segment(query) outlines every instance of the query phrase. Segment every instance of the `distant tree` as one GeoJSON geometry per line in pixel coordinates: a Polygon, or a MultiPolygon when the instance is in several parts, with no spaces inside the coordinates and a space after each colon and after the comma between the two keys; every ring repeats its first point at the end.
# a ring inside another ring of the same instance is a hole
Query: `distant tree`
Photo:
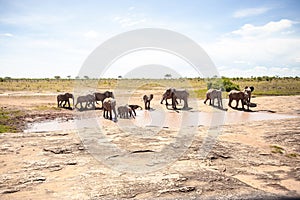
{"type": "Polygon", "coordinates": [[[60,76],[55,76],[53,77],[57,80],[61,78],[60,76]]]}
{"type": "Polygon", "coordinates": [[[80,76],[76,76],[75,79],[80,79],[80,76]]]}
{"type": "Polygon", "coordinates": [[[68,75],[67,78],[70,79],[71,77],[71,75],[68,75]]]}
{"type": "Polygon", "coordinates": [[[89,78],[86,74],[84,77],[85,79],[89,79],[89,78]]]}
{"type": "Polygon", "coordinates": [[[170,74],[165,74],[164,77],[167,78],[171,78],[173,76],[170,74]]]}
{"type": "Polygon", "coordinates": [[[119,74],[118,79],[122,79],[122,76],[120,75],[119,74]]]}

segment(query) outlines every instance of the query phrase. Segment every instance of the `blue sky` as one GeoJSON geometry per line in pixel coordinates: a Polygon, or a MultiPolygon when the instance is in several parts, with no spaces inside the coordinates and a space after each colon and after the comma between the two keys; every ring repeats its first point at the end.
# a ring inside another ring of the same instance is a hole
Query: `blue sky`
{"type": "MultiPolygon", "coordinates": [[[[199,44],[208,54],[219,71],[220,75],[231,77],[242,76],[246,77],[255,76],[300,76],[300,1],[259,0],[243,1],[226,0],[222,1],[169,1],[165,0],[155,1],[122,0],[118,1],[64,1],[0,0],[0,76],[39,78],[58,76],[65,77],[69,75],[73,77],[77,76],[84,61],[93,50],[103,42],[120,33],[141,28],[163,28],[178,32],[185,35],[199,44]]],[[[165,63],[183,76],[198,76],[177,58],[171,55],[155,53],[147,51],[121,59],[107,72],[107,76],[115,77],[128,73],[129,68],[141,65],[158,64],[165,63]]]]}

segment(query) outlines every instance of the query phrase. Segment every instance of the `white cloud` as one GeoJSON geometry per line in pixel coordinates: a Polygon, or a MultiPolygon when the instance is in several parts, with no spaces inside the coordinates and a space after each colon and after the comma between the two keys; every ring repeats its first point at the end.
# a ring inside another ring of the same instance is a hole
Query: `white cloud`
{"type": "Polygon", "coordinates": [[[127,9],[130,11],[136,9],[134,8],[136,7],[132,6],[127,9]]]}
{"type": "Polygon", "coordinates": [[[98,37],[99,36],[98,32],[97,32],[93,30],[90,30],[84,33],[84,37],[88,39],[94,39],[98,37]]]}
{"type": "Polygon", "coordinates": [[[270,8],[262,7],[258,8],[252,8],[242,9],[235,12],[234,11],[233,17],[237,18],[241,18],[246,17],[259,15],[264,13],[268,11],[269,9],[270,11],[270,8]]]}
{"type": "Polygon", "coordinates": [[[129,27],[141,24],[146,22],[147,21],[146,18],[139,18],[132,16],[127,16],[123,17],[117,16],[118,17],[114,17],[113,20],[114,21],[121,25],[121,27],[129,27]]]}
{"type": "Polygon", "coordinates": [[[10,33],[2,33],[4,34],[0,34],[0,37],[13,37],[14,35],[10,33]]]}
{"type": "Polygon", "coordinates": [[[233,31],[232,32],[233,34],[238,35],[245,37],[254,37],[265,36],[269,35],[273,33],[277,33],[285,30],[291,27],[294,23],[293,21],[286,19],[281,19],[281,20],[276,22],[272,21],[262,26],[256,26],[251,24],[247,24],[243,25],[240,29],[233,31]]]}
{"type": "Polygon", "coordinates": [[[223,66],[219,70],[221,75],[233,77],[236,76],[262,76],[267,75],[290,76],[300,76],[299,66],[300,38],[296,36],[292,37],[285,34],[281,34],[282,31],[290,30],[293,31],[293,27],[294,21],[284,19],[277,22],[270,22],[262,26],[245,25],[238,31],[234,31],[229,34],[226,34],[219,38],[216,42],[208,44],[204,46],[209,55],[217,66],[223,66]],[[242,36],[243,37],[236,37],[236,33],[242,36]]]}

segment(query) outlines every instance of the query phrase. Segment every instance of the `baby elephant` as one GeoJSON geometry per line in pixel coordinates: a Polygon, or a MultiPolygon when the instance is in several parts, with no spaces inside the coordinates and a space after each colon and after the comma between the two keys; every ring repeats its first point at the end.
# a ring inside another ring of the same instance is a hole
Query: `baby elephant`
{"type": "Polygon", "coordinates": [[[142,107],[138,105],[129,105],[129,106],[132,110],[132,111],[136,117],[136,113],[135,110],[139,108],[142,110],[142,107]]]}
{"type": "Polygon", "coordinates": [[[213,89],[209,89],[206,94],[206,100],[204,102],[205,105],[208,99],[209,101],[209,105],[213,105],[214,107],[214,100],[217,99],[218,101],[218,106],[219,108],[223,108],[222,99],[222,92],[221,90],[213,89]]]}
{"type": "Polygon", "coordinates": [[[147,95],[142,96],[144,97],[143,98],[145,104],[145,108],[146,110],[150,110],[150,102],[153,98],[153,94],[150,94],[149,98],[147,95]]]}
{"type": "Polygon", "coordinates": [[[231,108],[232,106],[231,104],[233,100],[236,100],[236,104],[235,108],[237,108],[240,100],[242,103],[242,107],[243,111],[245,109],[244,107],[245,103],[248,107],[248,111],[249,110],[249,106],[250,104],[249,100],[249,96],[247,92],[244,91],[232,90],[229,92],[229,102],[228,104],[231,108]]]}
{"type": "Polygon", "coordinates": [[[116,107],[116,100],[112,98],[106,98],[103,102],[103,116],[105,119],[109,119],[112,120],[112,112],[114,112],[115,118],[115,120],[117,120],[116,107]]]}
{"type": "Polygon", "coordinates": [[[119,106],[117,110],[118,110],[118,115],[120,118],[124,118],[129,119],[129,117],[133,116],[131,117],[135,118],[133,114],[132,109],[127,105],[123,106],[119,106]]]}

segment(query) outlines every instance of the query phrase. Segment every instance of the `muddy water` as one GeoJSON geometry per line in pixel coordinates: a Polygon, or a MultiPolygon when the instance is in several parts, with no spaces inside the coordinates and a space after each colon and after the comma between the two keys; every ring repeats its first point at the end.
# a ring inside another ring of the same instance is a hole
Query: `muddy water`
{"type": "MultiPolygon", "coordinates": [[[[271,120],[288,119],[298,117],[296,116],[279,114],[263,112],[229,112],[221,111],[209,113],[207,112],[199,112],[185,111],[177,113],[173,111],[169,112],[157,111],[143,111],[137,111],[137,115],[135,119],[119,119],[116,123],[120,126],[131,125],[138,127],[159,127],[172,128],[177,129],[181,127],[202,126],[216,126],[226,124],[242,123],[254,121],[271,120]]],[[[105,124],[105,120],[101,117],[97,118],[85,119],[80,120],[76,120],[62,121],[58,119],[50,121],[34,123],[28,125],[28,128],[23,132],[44,132],[55,131],[72,130],[80,128],[90,127],[99,127],[100,124],[105,124]]]]}

